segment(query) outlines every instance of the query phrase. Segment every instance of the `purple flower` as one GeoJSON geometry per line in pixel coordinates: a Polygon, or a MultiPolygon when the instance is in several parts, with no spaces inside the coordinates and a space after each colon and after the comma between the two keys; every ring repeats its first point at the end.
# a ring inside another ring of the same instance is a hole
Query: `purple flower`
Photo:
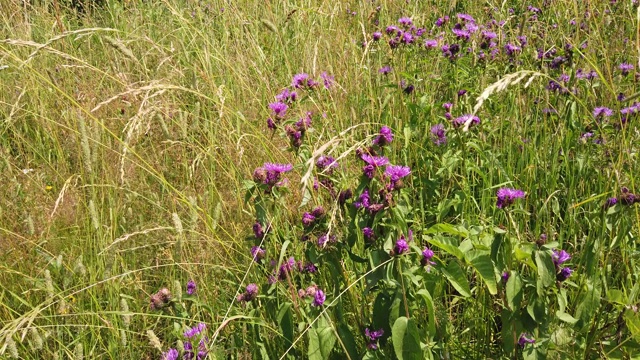
{"type": "Polygon", "coordinates": [[[389,162],[388,158],[381,156],[374,156],[365,153],[361,155],[361,159],[367,163],[376,167],[380,167],[385,165],[389,163],[389,162]]]}
{"type": "Polygon", "coordinates": [[[409,27],[413,24],[411,18],[407,17],[403,17],[398,20],[398,22],[399,24],[405,27],[409,27]]]}
{"type": "Polygon", "coordinates": [[[373,144],[375,144],[381,146],[381,147],[391,143],[393,139],[393,134],[391,129],[387,126],[383,126],[380,130],[379,135],[373,140],[373,144]]]}
{"type": "Polygon", "coordinates": [[[206,324],[202,323],[200,323],[192,328],[191,328],[184,332],[184,334],[183,334],[185,338],[189,339],[199,334],[206,328],[206,324]]]}
{"type": "Polygon", "coordinates": [[[168,351],[162,354],[162,360],[177,360],[179,356],[179,352],[174,348],[170,348],[168,351]]]}
{"type": "Polygon", "coordinates": [[[403,178],[410,174],[411,172],[410,168],[406,166],[396,165],[387,165],[386,169],[385,170],[385,175],[386,175],[390,178],[392,182],[396,182],[402,178],[403,178]]]}
{"type": "Polygon", "coordinates": [[[301,88],[307,86],[309,80],[309,75],[305,73],[301,73],[293,76],[292,82],[292,86],[295,88],[301,88]]]}
{"type": "Polygon", "coordinates": [[[315,216],[307,212],[305,212],[302,217],[302,223],[304,227],[310,227],[315,222],[316,218],[315,216]]]}
{"type": "Polygon", "coordinates": [[[528,334],[524,333],[522,335],[521,333],[519,340],[518,339],[518,344],[520,347],[524,347],[527,344],[531,344],[535,343],[535,339],[528,334]]]}
{"type": "Polygon", "coordinates": [[[273,113],[277,120],[278,119],[283,119],[286,114],[286,112],[288,108],[287,104],[286,104],[282,102],[274,102],[276,103],[271,103],[270,102],[269,107],[273,113]]]}
{"type": "Polygon", "coordinates": [[[320,74],[320,76],[323,80],[324,87],[327,89],[330,89],[334,82],[334,78],[336,77],[328,75],[326,71],[320,74]]]}
{"type": "Polygon", "coordinates": [[[425,266],[430,267],[431,265],[435,265],[435,262],[431,261],[431,260],[434,256],[434,252],[430,249],[427,246],[422,252],[421,266],[425,266]]]}
{"type": "Polygon", "coordinates": [[[386,75],[392,72],[392,68],[389,66],[385,66],[381,68],[380,68],[378,72],[384,75],[386,75]]]}
{"type": "Polygon", "coordinates": [[[326,297],[323,291],[319,289],[317,289],[314,296],[314,301],[313,299],[312,305],[316,307],[319,307],[323,305],[326,299],[326,297]]]}
{"type": "Polygon", "coordinates": [[[510,276],[510,273],[508,271],[504,271],[501,276],[501,280],[506,284],[510,276]]]}
{"type": "Polygon", "coordinates": [[[502,188],[497,191],[497,202],[496,206],[499,208],[505,208],[512,204],[516,199],[525,197],[524,191],[518,189],[506,188],[502,188]]]}
{"type": "Polygon", "coordinates": [[[507,43],[504,48],[505,48],[505,52],[510,56],[514,56],[516,53],[521,51],[521,47],[516,45],[510,44],[512,43],[507,43]]]}
{"type": "Polygon", "coordinates": [[[464,125],[467,121],[470,121],[472,125],[475,125],[480,123],[480,118],[477,116],[471,114],[468,114],[464,115],[454,119],[452,123],[457,128],[464,125]]]}
{"type": "Polygon", "coordinates": [[[446,137],[446,132],[443,124],[437,124],[431,127],[432,141],[433,141],[435,145],[439,146],[445,144],[447,140],[446,137]]]}
{"type": "Polygon", "coordinates": [[[619,198],[620,203],[623,205],[632,205],[635,203],[640,201],[640,196],[634,195],[636,194],[631,193],[627,187],[622,187],[621,190],[621,194],[619,198]]]}
{"type": "Polygon", "coordinates": [[[449,21],[449,16],[446,16],[442,18],[438,18],[435,23],[436,26],[438,27],[442,27],[445,23],[449,21]]]}
{"type": "Polygon", "coordinates": [[[458,13],[457,16],[457,18],[464,21],[469,22],[475,23],[476,22],[474,18],[470,15],[463,13],[458,13]]]}
{"type": "Polygon", "coordinates": [[[555,265],[557,267],[570,259],[571,259],[571,255],[564,250],[557,251],[559,250],[554,250],[552,254],[552,258],[553,262],[555,265]]]}
{"type": "Polygon", "coordinates": [[[287,88],[284,88],[280,94],[276,95],[276,100],[281,103],[290,103],[296,101],[297,97],[297,93],[295,91],[291,91],[287,88]]]}
{"type": "Polygon", "coordinates": [[[382,33],[380,32],[374,32],[372,35],[373,40],[376,41],[380,40],[382,36],[382,33]]]}
{"type": "Polygon", "coordinates": [[[409,246],[403,236],[401,238],[397,240],[394,249],[395,255],[401,255],[405,253],[409,250],[409,246]]]}
{"type": "Polygon", "coordinates": [[[462,29],[457,29],[455,28],[451,30],[457,38],[462,40],[467,41],[470,39],[470,32],[466,30],[462,29]]]}
{"type": "Polygon", "coordinates": [[[632,64],[626,63],[621,63],[618,67],[619,69],[622,73],[622,75],[628,75],[630,71],[631,71],[635,68],[634,67],[632,64]]]}
{"type": "Polygon", "coordinates": [[[373,240],[375,235],[374,236],[374,232],[371,227],[366,227],[362,229],[363,233],[363,234],[366,240],[369,241],[373,240]]]}
{"type": "Polygon", "coordinates": [[[338,164],[333,157],[325,155],[321,155],[316,162],[316,166],[321,170],[337,168],[338,164]]]}
{"type": "Polygon", "coordinates": [[[370,198],[368,189],[365,189],[359,197],[358,201],[356,201],[352,204],[358,209],[363,208],[368,208],[370,204],[370,198]]]}
{"type": "Polygon", "coordinates": [[[557,281],[563,282],[564,281],[571,275],[573,271],[572,269],[568,267],[563,267],[557,275],[556,277],[557,281]]]}
{"type": "Polygon", "coordinates": [[[266,251],[260,247],[258,246],[254,246],[251,248],[251,252],[252,258],[253,260],[259,263],[260,262],[263,260],[266,254],[266,251]]]}
{"type": "Polygon", "coordinates": [[[464,96],[467,92],[467,90],[466,89],[462,89],[458,91],[458,95],[459,97],[464,96]]]}
{"type": "Polygon", "coordinates": [[[196,289],[196,284],[193,280],[189,280],[187,284],[187,291],[186,291],[188,295],[192,295],[195,293],[196,289]]]}
{"type": "Polygon", "coordinates": [[[313,274],[317,272],[317,268],[314,263],[309,262],[303,266],[303,271],[310,274],[313,274]]]}
{"type": "Polygon", "coordinates": [[[445,110],[445,111],[449,112],[452,109],[453,105],[452,103],[447,102],[442,105],[445,110]]]}
{"type": "Polygon", "coordinates": [[[264,236],[265,234],[263,230],[262,226],[260,222],[256,220],[252,228],[253,228],[254,235],[257,239],[261,240],[264,236]]]}
{"type": "Polygon", "coordinates": [[[368,328],[366,328],[365,331],[365,336],[368,340],[369,344],[368,343],[368,348],[372,350],[376,350],[378,348],[377,343],[378,339],[382,337],[384,333],[383,329],[372,331],[368,328]]]}
{"type": "Polygon", "coordinates": [[[595,107],[593,111],[593,116],[596,118],[604,116],[605,117],[609,117],[613,115],[613,111],[610,109],[606,107],[595,107]]]}
{"type": "Polygon", "coordinates": [[[426,41],[425,39],[424,45],[427,49],[431,49],[436,48],[438,44],[437,40],[433,39],[427,39],[426,41]]]}
{"type": "Polygon", "coordinates": [[[244,296],[244,301],[248,302],[251,301],[257,297],[258,293],[258,287],[256,284],[252,283],[246,286],[246,288],[244,296]]]}

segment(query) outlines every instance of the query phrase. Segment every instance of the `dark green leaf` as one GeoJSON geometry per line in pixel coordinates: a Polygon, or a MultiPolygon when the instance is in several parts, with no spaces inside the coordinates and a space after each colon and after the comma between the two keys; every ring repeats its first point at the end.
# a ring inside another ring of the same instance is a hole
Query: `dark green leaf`
{"type": "Polygon", "coordinates": [[[408,319],[405,317],[400,317],[395,322],[392,329],[392,341],[396,356],[400,360],[422,360],[422,351],[420,343],[419,331],[414,318],[408,319]]]}
{"type": "Polygon", "coordinates": [[[324,360],[328,359],[331,352],[332,351],[336,341],[336,337],[334,332],[330,325],[324,317],[320,317],[308,332],[309,336],[308,356],[309,360],[324,360]]]}
{"type": "Polygon", "coordinates": [[[452,285],[462,296],[467,297],[471,296],[469,285],[468,281],[465,274],[457,261],[450,261],[446,268],[441,269],[442,272],[452,285]]]}
{"type": "Polygon", "coordinates": [[[478,273],[487,286],[487,287],[491,295],[497,295],[497,284],[495,270],[492,261],[488,252],[472,251],[467,252],[465,256],[467,260],[473,267],[478,273]]]}

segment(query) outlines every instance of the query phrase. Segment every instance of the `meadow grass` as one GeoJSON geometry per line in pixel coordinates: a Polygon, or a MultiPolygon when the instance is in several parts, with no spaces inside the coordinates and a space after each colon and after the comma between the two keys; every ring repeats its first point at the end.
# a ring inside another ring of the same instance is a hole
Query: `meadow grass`
{"type": "Polygon", "coordinates": [[[347,1],[108,1],[81,14],[61,0],[27,2],[12,0],[0,2],[0,265],[0,358],[92,358],[135,359],[170,358],[169,348],[189,359],[189,343],[197,349],[190,355],[213,358],[410,359],[433,358],[630,359],[640,353],[638,235],[640,215],[635,197],[639,139],[637,95],[640,11],[635,2],[530,1],[347,1]],[[361,173],[367,153],[386,156],[392,164],[408,166],[412,172],[397,183],[375,166],[371,179],[361,173]],[[275,131],[267,128],[267,117],[279,121],[269,106],[285,87],[298,93],[275,131]],[[425,30],[408,42],[389,45],[403,16],[425,30]],[[294,165],[273,184],[259,170],[266,163],[294,165]],[[522,189],[527,195],[503,206],[496,202],[502,188],[522,189]],[[355,206],[366,188],[380,201],[381,211],[355,206]],[[306,72],[318,85],[294,89],[292,77],[306,72]],[[390,144],[379,143],[383,125],[394,133],[390,144]],[[318,165],[323,154],[336,159],[340,167],[318,165]],[[266,250],[263,262],[250,252],[253,245],[266,250]],[[457,37],[451,30],[457,22],[460,30],[479,27],[457,37]],[[352,189],[353,197],[343,203],[337,194],[352,189]],[[446,133],[446,141],[431,130],[438,123],[446,133]],[[613,115],[593,115],[597,107],[607,107],[613,115]],[[311,126],[295,124],[310,111],[311,126]],[[299,219],[319,208],[309,225],[299,219]],[[560,249],[572,256],[563,266],[560,249]],[[441,47],[459,44],[457,54],[441,47]],[[257,221],[266,235],[251,230],[257,221]],[[323,84],[323,72],[334,78],[323,84]]]}

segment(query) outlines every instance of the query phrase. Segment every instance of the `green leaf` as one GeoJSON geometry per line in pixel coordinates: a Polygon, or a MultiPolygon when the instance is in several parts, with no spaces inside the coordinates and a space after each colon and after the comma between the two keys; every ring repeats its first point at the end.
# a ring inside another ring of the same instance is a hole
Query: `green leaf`
{"type": "Polygon", "coordinates": [[[549,286],[555,282],[556,278],[556,271],[555,266],[552,260],[550,253],[543,251],[535,251],[535,260],[538,274],[539,278],[538,279],[542,284],[545,287],[549,286]]]}
{"type": "Polygon", "coordinates": [[[419,294],[424,299],[427,307],[428,325],[427,329],[430,337],[434,337],[436,333],[435,316],[434,305],[433,300],[428,290],[422,289],[417,292],[418,296],[419,294]]]}
{"type": "Polygon", "coordinates": [[[556,314],[557,317],[562,321],[566,322],[570,324],[574,324],[579,320],[568,314],[563,312],[557,311],[556,314]]]}
{"type": "Polygon", "coordinates": [[[468,237],[468,231],[464,231],[460,230],[453,225],[445,223],[439,223],[432,226],[424,232],[426,234],[430,234],[447,233],[453,235],[464,237],[468,237]]]}
{"type": "Polygon", "coordinates": [[[490,256],[488,252],[473,251],[469,251],[465,256],[467,260],[478,273],[487,286],[487,287],[491,295],[497,295],[497,284],[495,272],[493,264],[490,256]]]}
{"type": "Polygon", "coordinates": [[[458,247],[458,245],[454,239],[446,237],[441,236],[437,236],[429,240],[428,239],[429,243],[437,247],[445,252],[458,258],[459,259],[463,259],[464,255],[462,251],[458,247]]]}
{"type": "Polygon", "coordinates": [[[624,312],[624,319],[627,327],[632,336],[636,341],[640,341],[640,314],[639,314],[629,309],[624,312]]]}
{"type": "Polygon", "coordinates": [[[595,314],[599,307],[600,303],[600,291],[598,287],[589,282],[587,283],[582,302],[577,306],[576,311],[576,316],[579,320],[576,324],[576,329],[583,329],[587,327],[593,319],[595,314]]]}
{"type": "Polygon", "coordinates": [[[293,343],[294,330],[293,321],[293,317],[291,309],[292,304],[287,302],[282,304],[279,309],[277,318],[278,322],[283,334],[284,338],[286,339],[285,346],[289,346],[293,343]]]}
{"type": "Polygon", "coordinates": [[[324,317],[320,317],[309,331],[308,330],[309,337],[308,356],[309,360],[324,360],[328,359],[331,352],[332,351],[336,341],[335,333],[324,317]]]}
{"type": "Polygon", "coordinates": [[[523,283],[521,278],[518,272],[511,272],[511,273],[506,285],[506,292],[507,302],[509,307],[512,311],[516,311],[520,306],[523,297],[523,293],[522,289],[523,283]]]}
{"type": "Polygon", "coordinates": [[[392,341],[396,356],[400,360],[422,360],[422,351],[420,343],[419,332],[414,318],[408,319],[405,317],[400,317],[395,322],[392,329],[392,341]]]}
{"type": "Polygon", "coordinates": [[[342,343],[344,346],[346,351],[350,358],[354,360],[358,358],[359,354],[357,345],[355,341],[355,337],[349,328],[344,322],[340,322],[338,326],[337,331],[342,343]]]}
{"type": "Polygon", "coordinates": [[[449,281],[451,284],[462,296],[467,297],[471,296],[469,285],[468,281],[462,269],[457,261],[450,261],[446,268],[442,268],[441,271],[449,281]]]}

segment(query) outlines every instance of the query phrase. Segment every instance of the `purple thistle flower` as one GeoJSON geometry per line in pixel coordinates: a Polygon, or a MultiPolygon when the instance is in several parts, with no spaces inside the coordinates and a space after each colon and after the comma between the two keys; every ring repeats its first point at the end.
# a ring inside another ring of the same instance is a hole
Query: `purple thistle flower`
{"type": "Polygon", "coordinates": [[[497,202],[496,206],[499,208],[505,208],[512,204],[516,199],[525,197],[524,191],[518,189],[506,188],[502,188],[497,191],[497,202]]]}
{"type": "Polygon", "coordinates": [[[463,89],[459,90],[457,94],[458,94],[459,97],[463,96],[468,93],[467,92],[467,90],[466,89],[463,89]]]}
{"type": "Polygon", "coordinates": [[[449,16],[445,16],[445,17],[438,18],[435,23],[436,26],[438,27],[442,27],[445,23],[449,21],[449,16]]]}
{"type": "Polygon", "coordinates": [[[378,349],[377,343],[378,339],[382,337],[384,333],[383,329],[372,331],[368,328],[366,328],[365,331],[365,336],[368,340],[369,344],[367,345],[369,349],[374,350],[378,349]]]}
{"type": "Polygon", "coordinates": [[[510,276],[510,273],[508,271],[504,271],[501,276],[501,280],[506,284],[510,276]]]}
{"type": "Polygon", "coordinates": [[[359,197],[358,201],[356,201],[352,204],[358,209],[363,208],[368,208],[370,204],[370,198],[368,189],[365,189],[359,197]]]}
{"type": "Polygon", "coordinates": [[[613,111],[610,109],[606,107],[595,107],[593,111],[593,115],[595,118],[602,117],[609,117],[613,115],[613,111]]]}
{"type": "Polygon", "coordinates": [[[321,155],[316,162],[316,165],[321,171],[327,169],[331,169],[335,168],[339,165],[338,164],[333,157],[325,155],[321,155]]]}
{"type": "Polygon", "coordinates": [[[385,170],[385,175],[386,175],[390,178],[392,182],[396,182],[402,178],[408,176],[411,172],[410,168],[406,166],[396,165],[387,165],[386,169],[385,170]]]}
{"type": "Polygon", "coordinates": [[[398,22],[399,24],[405,27],[409,27],[413,24],[411,18],[407,17],[403,17],[398,20],[398,22]]]}
{"type": "Polygon", "coordinates": [[[326,297],[323,291],[319,289],[317,289],[314,296],[314,301],[313,299],[312,305],[316,307],[319,307],[323,305],[326,299],[326,297]]]}
{"type": "Polygon", "coordinates": [[[559,250],[554,250],[552,254],[552,259],[555,266],[558,267],[562,264],[572,258],[571,257],[570,254],[563,250],[557,251],[559,250]]]}
{"type": "Polygon", "coordinates": [[[568,267],[563,267],[557,275],[556,277],[557,281],[563,282],[564,281],[571,275],[573,271],[572,269],[568,267]]]}
{"type": "Polygon", "coordinates": [[[470,32],[466,30],[462,29],[458,29],[454,28],[455,29],[452,29],[453,34],[456,35],[457,39],[462,39],[460,40],[468,41],[470,38],[470,32]]]}
{"type": "Polygon", "coordinates": [[[372,35],[373,40],[376,41],[380,40],[382,36],[382,33],[380,32],[374,32],[372,35]]]}
{"type": "Polygon", "coordinates": [[[260,262],[263,260],[266,255],[266,251],[260,247],[258,246],[253,246],[251,249],[251,255],[253,260],[259,263],[260,262]]]}
{"type": "Polygon", "coordinates": [[[442,106],[445,110],[445,111],[449,112],[452,109],[453,105],[452,103],[448,102],[446,104],[445,102],[442,106]]]}
{"type": "Polygon", "coordinates": [[[206,324],[202,323],[198,324],[192,328],[191,328],[184,332],[184,334],[183,334],[185,338],[189,339],[199,334],[206,329],[206,324]]]}
{"type": "Polygon", "coordinates": [[[320,74],[321,79],[322,78],[324,86],[326,89],[330,89],[334,82],[335,77],[333,76],[328,75],[326,71],[320,74]]]}
{"type": "Polygon", "coordinates": [[[395,255],[401,255],[405,253],[409,250],[409,246],[405,239],[404,240],[404,236],[401,237],[401,238],[397,240],[394,249],[395,255]]]}
{"type": "Polygon", "coordinates": [[[254,233],[254,235],[257,239],[261,240],[264,236],[265,234],[263,230],[262,226],[260,222],[256,220],[252,228],[254,233]]]}
{"type": "Polygon", "coordinates": [[[162,354],[162,360],[177,360],[179,356],[179,354],[178,350],[174,348],[170,348],[168,351],[162,354]]]}
{"type": "Polygon", "coordinates": [[[269,103],[269,107],[273,113],[277,120],[278,119],[282,119],[285,117],[288,107],[286,103],[280,102],[269,103]]]}
{"type": "Polygon", "coordinates": [[[374,236],[374,232],[371,227],[366,227],[362,229],[363,233],[363,234],[366,240],[369,241],[373,240],[375,235],[374,236]]]}
{"type": "Polygon", "coordinates": [[[295,88],[301,88],[306,86],[309,80],[309,75],[305,73],[301,73],[293,76],[292,82],[292,86],[295,88]]]}
{"type": "Polygon", "coordinates": [[[302,223],[304,227],[310,227],[315,222],[316,218],[315,216],[307,212],[305,212],[302,217],[302,223]]]}
{"type": "Polygon", "coordinates": [[[385,165],[389,163],[389,159],[383,156],[374,156],[365,153],[361,155],[361,159],[367,163],[374,166],[375,167],[380,167],[385,165]]]}
{"type": "Polygon", "coordinates": [[[422,254],[421,265],[429,267],[436,264],[435,262],[431,261],[434,256],[434,252],[430,249],[427,246],[422,252],[422,254]]]}
{"type": "Polygon", "coordinates": [[[388,35],[390,35],[398,31],[398,28],[396,26],[392,25],[388,26],[387,27],[385,30],[388,35]]]}
{"type": "Polygon", "coordinates": [[[297,100],[297,93],[294,91],[290,91],[288,88],[284,88],[280,94],[276,95],[276,100],[281,103],[289,103],[293,102],[297,100]]]}
{"type": "Polygon", "coordinates": [[[520,46],[514,45],[510,43],[507,43],[504,48],[505,48],[505,52],[510,56],[514,56],[514,55],[522,50],[520,46]]]}
{"type": "Polygon", "coordinates": [[[457,128],[464,125],[467,121],[471,121],[471,125],[476,125],[480,123],[480,118],[477,116],[471,114],[468,114],[464,115],[454,119],[452,123],[453,123],[453,126],[457,128]]]}
{"type": "Polygon", "coordinates": [[[425,39],[424,45],[427,49],[431,49],[436,48],[438,44],[437,40],[433,39],[427,39],[426,41],[425,39]]]}
{"type": "Polygon", "coordinates": [[[443,124],[437,124],[431,127],[432,141],[433,141],[435,145],[439,146],[445,144],[447,140],[446,137],[446,131],[443,124]]]}
{"type": "Polygon", "coordinates": [[[628,75],[630,71],[631,71],[635,68],[634,67],[632,64],[626,63],[621,63],[618,67],[619,69],[622,73],[622,75],[628,75]]]}
{"type": "Polygon", "coordinates": [[[458,13],[457,16],[457,18],[466,22],[476,23],[474,22],[476,22],[474,18],[470,15],[463,13],[458,13]]]}
{"type": "Polygon", "coordinates": [[[188,295],[192,295],[195,293],[196,289],[196,284],[193,280],[189,280],[187,284],[187,291],[186,291],[188,295]]]}
{"type": "Polygon", "coordinates": [[[384,75],[386,75],[392,72],[392,68],[389,66],[385,66],[381,68],[380,68],[378,72],[384,75]]]}
{"type": "Polygon", "coordinates": [[[393,134],[391,129],[387,126],[383,126],[380,130],[379,135],[373,140],[373,144],[380,146],[384,146],[391,143],[393,139],[393,134]]]}
{"type": "Polygon", "coordinates": [[[253,300],[257,297],[258,293],[258,286],[253,283],[246,285],[246,289],[244,295],[244,300],[245,302],[249,302],[253,300]]]}
{"type": "Polygon", "coordinates": [[[314,263],[309,262],[305,264],[303,268],[303,271],[310,274],[313,274],[317,272],[317,268],[314,263]]]}
{"type": "Polygon", "coordinates": [[[528,334],[524,333],[522,335],[521,333],[519,340],[518,339],[518,344],[520,347],[524,347],[527,344],[531,344],[535,343],[535,339],[528,334]]]}

